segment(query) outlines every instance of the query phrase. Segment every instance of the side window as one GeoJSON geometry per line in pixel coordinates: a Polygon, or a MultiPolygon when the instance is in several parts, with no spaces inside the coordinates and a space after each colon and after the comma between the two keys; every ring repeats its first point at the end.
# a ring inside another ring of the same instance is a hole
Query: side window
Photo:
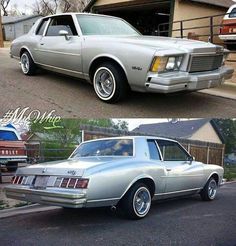
{"type": "Polygon", "coordinates": [[[235,18],[236,16],[236,8],[233,8],[230,14],[229,13],[229,18],[235,18]]]}
{"type": "Polygon", "coordinates": [[[150,155],[150,159],[156,160],[160,160],[161,159],[159,153],[159,151],[157,147],[156,142],[155,140],[147,140],[148,144],[149,151],[150,155]]]}
{"type": "Polygon", "coordinates": [[[36,35],[43,35],[43,33],[45,29],[48,19],[43,19],[39,26],[38,27],[36,31],[36,35]]]}
{"type": "Polygon", "coordinates": [[[74,36],[78,35],[73,21],[72,16],[68,15],[69,16],[65,15],[66,16],[58,16],[51,19],[46,35],[47,36],[59,36],[59,32],[60,30],[64,30],[68,32],[69,35],[74,36]]]}
{"type": "Polygon", "coordinates": [[[170,141],[164,140],[157,140],[157,142],[161,151],[164,161],[185,161],[187,160],[189,156],[188,154],[178,143],[170,141]]]}

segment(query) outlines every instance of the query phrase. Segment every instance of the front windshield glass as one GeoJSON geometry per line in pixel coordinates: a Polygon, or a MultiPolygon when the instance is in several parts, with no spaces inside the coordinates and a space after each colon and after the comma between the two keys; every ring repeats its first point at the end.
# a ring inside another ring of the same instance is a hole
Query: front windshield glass
{"type": "Polygon", "coordinates": [[[131,139],[111,139],[107,140],[99,140],[90,142],[86,142],[80,145],[72,155],[70,158],[86,157],[93,156],[133,156],[133,140],[131,139]]]}
{"type": "Polygon", "coordinates": [[[116,18],[107,17],[91,15],[92,16],[86,15],[77,15],[77,18],[79,22],[83,35],[140,35],[132,26],[128,24],[124,21],[120,19],[116,18]]]}

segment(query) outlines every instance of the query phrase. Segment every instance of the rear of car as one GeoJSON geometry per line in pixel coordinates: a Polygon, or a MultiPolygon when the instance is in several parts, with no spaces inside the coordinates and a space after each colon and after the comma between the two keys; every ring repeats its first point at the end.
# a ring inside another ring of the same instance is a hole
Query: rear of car
{"type": "Polygon", "coordinates": [[[223,19],[221,28],[220,29],[220,33],[219,38],[224,41],[227,47],[227,48],[231,50],[236,48],[236,4],[235,4],[231,6],[226,14],[223,19]]]}
{"type": "Polygon", "coordinates": [[[7,127],[0,127],[0,164],[2,164],[6,166],[9,172],[10,171],[14,171],[18,168],[18,163],[26,162],[27,160],[27,156],[26,151],[25,142],[21,140],[20,136],[18,134],[15,129],[7,127]]]}

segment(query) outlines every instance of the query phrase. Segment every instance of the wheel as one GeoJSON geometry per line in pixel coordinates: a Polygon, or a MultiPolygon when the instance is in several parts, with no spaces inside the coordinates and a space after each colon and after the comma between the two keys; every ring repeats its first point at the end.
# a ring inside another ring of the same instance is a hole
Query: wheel
{"type": "Polygon", "coordinates": [[[119,67],[118,65],[106,62],[106,63],[101,64],[97,67],[93,76],[93,83],[94,89],[96,94],[99,98],[101,100],[108,103],[114,103],[124,99],[127,94],[128,89],[128,85],[126,77],[123,71],[119,67]]]}
{"type": "Polygon", "coordinates": [[[36,66],[28,51],[25,51],[21,56],[20,61],[22,72],[26,75],[34,75],[36,71],[36,66]]]}
{"type": "Polygon", "coordinates": [[[121,202],[121,206],[122,210],[128,218],[133,219],[141,219],[145,217],[148,213],[150,209],[151,205],[151,200],[152,200],[150,192],[148,188],[145,184],[139,183],[138,183],[131,187],[131,188],[122,200],[121,202]]]}
{"type": "Polygon", "coordinates": [[[202,200],[207,201],[211,201],[215,199],[217,191],[217,183],[215,179],[214,178],[210,178],[206,184],[203,189],[200,193],[202,200]]]}
{"type": "Polygon", "coordinates": [[[16,171],[18,167],[18,163],[16,162],[10,162],[6,164],[7,170],[10,172],[15,172],[16,171]]]}

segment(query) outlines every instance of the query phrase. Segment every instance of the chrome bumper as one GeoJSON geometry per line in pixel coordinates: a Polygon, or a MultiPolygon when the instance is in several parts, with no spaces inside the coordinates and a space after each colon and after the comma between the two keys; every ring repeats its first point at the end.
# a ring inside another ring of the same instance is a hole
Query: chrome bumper
{"type": "Polygon", "coordinates": [[[52,205],[65,207],[80,208],[84,207],[86,203],[86,194],[81,192],[77,190],[76,191],[71,189],[62,189],[58,190],[57,188],[48,188],[44,190],[32,189],[27,186],[23,186],[19,187],[19,185],[10,185],[5,187],[5,192],[7,197],[19,200],[28,201],[36,203],[44,204],[48,204],[52,205]]]}
{"type": "Polygon", "coordinates": [[[152,74],[154,73],[148,75],[148,82],[145,82],[146,90],[152,92],[171,93],[181,91],[195,91],[210,88],[216,87],[224,83],[224,81],[231,78],[233,74],[234,69],[224,66],[214,71],[197,73],[180,72],[176,72],[159,74],[152,74]]]}

